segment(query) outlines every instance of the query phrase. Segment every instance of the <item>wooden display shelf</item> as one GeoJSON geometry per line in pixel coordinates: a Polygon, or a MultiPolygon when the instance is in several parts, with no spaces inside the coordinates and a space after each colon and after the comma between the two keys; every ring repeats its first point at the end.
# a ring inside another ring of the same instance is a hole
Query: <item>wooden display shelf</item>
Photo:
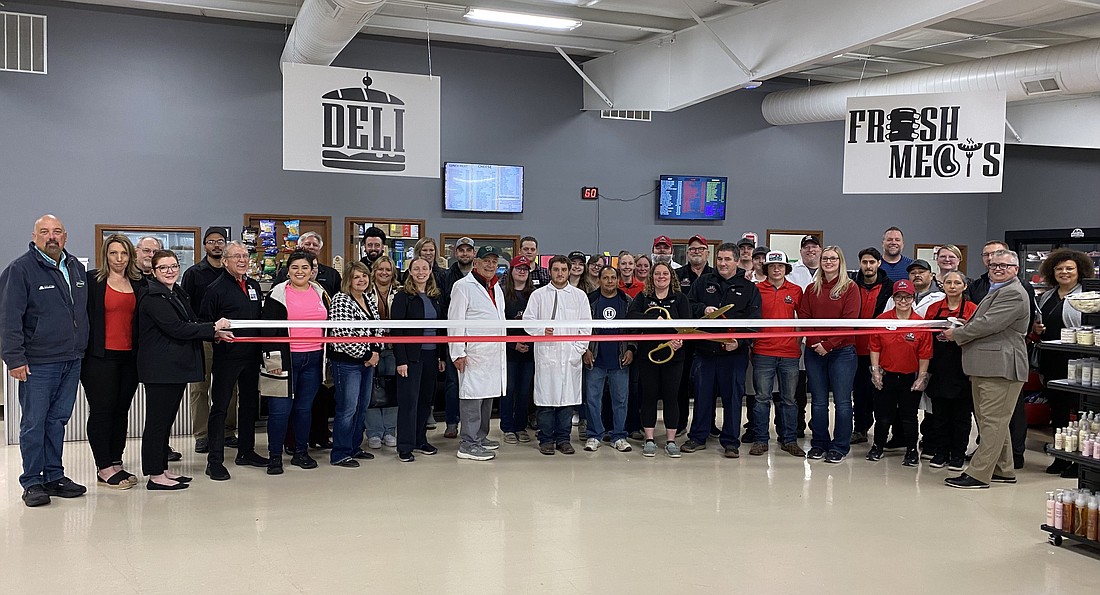
{"type": "Polygon", "coordinates": [[[1074,343],[1062,343],[1059,341],[1043,341],[1037,344],[1037,347],[1043,350],[1059,351],[1091,355],[1100,355],[1100,346],[1090,345],[1082,345],[1074,343]]]}
{"type": "Polygon", "coordinates": [[[1087,546],[1096,551],[1100,551],[1100,542],[1092,540],[1082,536],[1073,534],[1046,524],[1041,524],[1040,529],[1050,534],[1048,541],[1053,545],[1058,546],[1062,545],[1065,538],[1081,544],[1087,546]]]}

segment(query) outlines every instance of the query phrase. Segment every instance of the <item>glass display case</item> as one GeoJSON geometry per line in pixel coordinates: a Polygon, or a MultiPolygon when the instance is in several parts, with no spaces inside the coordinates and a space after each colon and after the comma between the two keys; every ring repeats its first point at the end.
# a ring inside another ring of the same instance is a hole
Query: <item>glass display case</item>
{"type": "Polygon", "coordinates": [[[1043,260],[1056,248],[1066,248],[1080,251],[1089,255],[1092,259],[1095,273],[1100,273],[1100,228],[1075,228],[1073,229],[1055,229],[1012,231],[1005,232],[1005,239],[1011,249],[1017,253],[1020,260],[1020,274],[1023,280],[1031,283],[1038,295],[1049,288],[1040,275],[1039,268],[1043,260]]]}
{"type": "Polygon", "coordinates": [[[199,227],[175,226],[129,225],[96,224],[95,229],[95,268],[101,268],[100,256],[104,239],[109,235],[118,234],[124,235],[129,238],[132,243],[136,245],[140,239],[149,236],[157,238],[165,249],[173,250],[178,257],[181,270],[185,270],[197,262],[200,256],[200,235],[201,231],[199,227]]]}

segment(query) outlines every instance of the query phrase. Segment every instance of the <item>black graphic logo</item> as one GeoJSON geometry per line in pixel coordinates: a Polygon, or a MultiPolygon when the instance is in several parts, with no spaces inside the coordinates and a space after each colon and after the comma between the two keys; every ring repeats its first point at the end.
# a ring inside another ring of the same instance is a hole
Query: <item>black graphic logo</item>
{"type": "Polygon", "coordinates": [[[793,300],[792,296],[788,295],[787,294],[784,298],[784,303],[789,304],[793,304],[793,300]]]}
{"type": "Polygon", "coordinates": [[[395,172],[405,170],[404,122],[405,104],[400,98],[380,90],[370,88],[373,81],[367,74],[363,79],[363,86],[333,90],[321,96],[324,116],[322,163],[325,167],[340,169],[395,172]]]}
{"type": "Polygon", "coordinates": [[[996,177],[1000,175],[1003,147],[1003,142],[977,142],[974,138],[959,139],[959,125],[963,110],[957,105],[920,107],[898,107],[887,112],[879,109],[850,110],[847,143],[890,143],[889,177],[902,179],[919,178],[951,178],[963,171],[959,161],[964,155],[966,159],[965,176],[996,177]],[[972,159],[978,158],[977,171],[972,170],[972,159]]]}

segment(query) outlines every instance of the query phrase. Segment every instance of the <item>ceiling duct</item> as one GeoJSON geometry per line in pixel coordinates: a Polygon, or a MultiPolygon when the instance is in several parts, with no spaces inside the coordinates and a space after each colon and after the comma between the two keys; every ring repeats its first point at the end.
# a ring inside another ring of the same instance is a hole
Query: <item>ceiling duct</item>
{"type": "Polygon", "coordinates": [[[288,62],[329,66],[336,57],[360,31],[368,19],[381,8],[386,0],[305,0],[295,20],[282,54],[281,62],[288,62]]]}
{"type": "Polygon", "coordinates": [[[1005,91],[1009,102],[1029,99],[1028,88],[1023,82],[1050,79],[1060,82],[1060,92],[1066,94],[1100,93],[1100,40],[1087,40],[1057,46],[1026,51],[857,81],[822,85],[770,93],[762,103],[763,117],[772,125],[782,125],[845,120],[847,97],[978,91],[1005,91]]]}

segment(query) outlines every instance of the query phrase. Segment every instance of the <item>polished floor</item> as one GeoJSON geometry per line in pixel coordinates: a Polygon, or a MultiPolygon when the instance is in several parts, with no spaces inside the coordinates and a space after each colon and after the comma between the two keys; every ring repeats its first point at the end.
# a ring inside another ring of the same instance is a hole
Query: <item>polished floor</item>
{"type": "MultiPolygon", "coordinates": [[[[442,426],[429,436],[441,453],[401,465],[390,448],[358,469],[333,468],[319,451],[320,467],[311,471],[289,466],[283,476],[269,477],[261,469],[230,467],[232,481],[212,482],[203,475],[204,461],[187,438],[172,441],[186,455],[172,470],[196,477],[191,488],[181,492],[117,491],[96,486],[90,452],[85,443],[65,444],[67,474],[90,488],[86,496],[28,510],[20,501],[18,447],[0,445],[0,593],[194,593],[198,592],[299,593],[602,593],[862,593],[1047,593],[1092,592],[1100,573],[1100,556],[1071,546],[1053,547],[1038,527],[1044,517],[1044,492],[1076,483],[1042,473],[1050,459],[1032,450],[1015,486],[995,485],[989,490],[959,491],[941,485],[947,470],[902,467],[900,453],[873,464],[862,459],[868,447],[861,445],[839,466],[795,458],[773,447],[767,456],[724,459],[715,445],[677,460],[602,449],[572,455],[541,456],[534,443],[502,446],[495,461],[484,463],[457,460],[457,441],[442,438],[442,426]]],[[[129,468],[138,470],[138,441],[132,440],[125,456],[129,468]]]]}

